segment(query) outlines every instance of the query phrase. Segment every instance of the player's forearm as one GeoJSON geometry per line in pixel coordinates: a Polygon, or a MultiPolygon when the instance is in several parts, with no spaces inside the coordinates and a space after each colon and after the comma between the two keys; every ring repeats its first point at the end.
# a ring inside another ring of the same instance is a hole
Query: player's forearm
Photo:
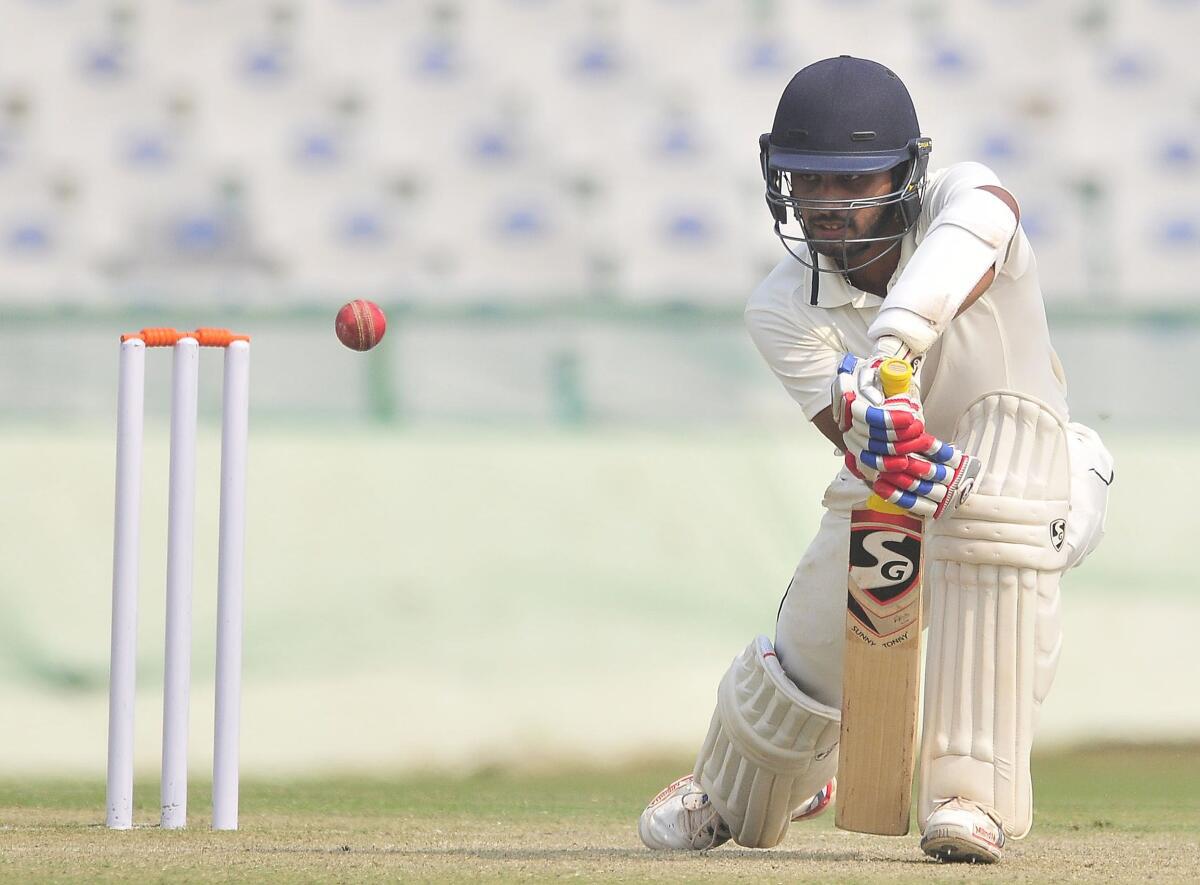
{"type": "Polygon", "coordinates": [[[845,450],[845,445],[842,434],[833,416],[832,407],[826,407],[812,418],[813,425],[839,450],[845,450]]]}
{"type": "Polygon", "coordinates": [[[914,253],[869,330],[872,340],[890,339],[902,342],[913,355],[924,354],[945,330],[953,318],[971,306],[994,281],[997,268],[1002,264],[1018,220],[1018,210],[1014,199],[1002,188],[987,186],[960,193],[939,213],[924,240],[914,253]]]}
{"type": "Polygon", "coordinates": [[[990,267],[982,276],[968,295],[964,300],[955,313],[955,317],[959,316],[978,300],[990,287],[996,277],[996,272],[994,267],[990,267]]]}

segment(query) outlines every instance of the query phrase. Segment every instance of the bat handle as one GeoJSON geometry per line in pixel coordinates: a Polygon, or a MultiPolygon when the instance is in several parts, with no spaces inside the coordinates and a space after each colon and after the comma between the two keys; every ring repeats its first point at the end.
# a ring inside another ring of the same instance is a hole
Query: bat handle
{"type": "Polygon", "coordinates": [[[911,383],[913,374],[912,366],[904,360],[895,358],[889,358],[882,361],[879,370],[880,380],[885,396],[891,397],[906,393],[911,383]]]}
{"type": "MultiPolygon", "coordinates": [[[[894,358],[884,359],[879,369],[880,380],[885,396],[891,397],[906,393],[911,383],[913,373],[912,366],[904,360],[894,358]]],[[[867,508],[878,512],[894,514],[904,514],[908,511],[883,499],[878,494],[872,493],[867,502],[867,508]]]]}

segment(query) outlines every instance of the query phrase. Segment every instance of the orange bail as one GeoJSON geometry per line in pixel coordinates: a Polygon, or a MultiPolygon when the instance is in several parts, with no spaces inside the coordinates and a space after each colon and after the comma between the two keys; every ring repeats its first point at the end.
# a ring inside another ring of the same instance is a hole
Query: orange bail
{"type": "Polygon", "coordinates": [[[141,339],[147,347],[166,347],[173,346],[186,337],[194,338],[201,347],[226,347],[234,341],[250,341],[249,335],[234,333],[227,329],[211,328],[200,328],[192,332],[185,332],[170,328],[161,327],[144,328],[140,332],[123,334],[120,341],[124,342],[133,339],[141,339]]]}
{"type": "Polygon", "coordinates": [[[149,347],[156,347],[173,346],[184,334],[172,328],[157,327],[155,328],[146,328],[136,333],[126,333],[121,336],[121,341],[124,342],[133,339],[140,339],[149,347]]]}
{"type": "Polygon", "coordinates": [[[234,341],[250,341],[249,336],[244,334],[236,334],[227,329],[213,328],[198,328],[192,335],[198,342],[200,346],[209,347],[226,347],[234,341]]]}

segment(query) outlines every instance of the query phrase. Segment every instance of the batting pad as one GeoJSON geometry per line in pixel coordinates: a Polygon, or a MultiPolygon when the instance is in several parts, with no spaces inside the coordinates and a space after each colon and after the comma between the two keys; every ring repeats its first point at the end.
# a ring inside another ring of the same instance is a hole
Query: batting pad
{"type": "Polygon", "coordinates": [[[949,518],[930,522],[926,538],[926,602],[928,637],[920,769],[919,817],[922,830],[937,804],[957,796],[992,808],[1010,838],[1023,838],[1032,825],[1032,786],[1029,763],[1036,713],[1053,680],[1060,650],[1059,581],[1067,561],[1066,528],[1071,477],[1066,433],[1062,420],[1041,402],[1017,393],[999,392],[980,397],[967,410],[956,429],[955,445],[980,458],[985,466],[972,496],[949,518]]]}
{"type": "Polygon", "coordinates": [[[784,673],[769,639],[760,635],[735,659],[720,684],[716,709],[693,775],[733,833],[733,839],[741,846],[767,848],[778,844],[786,833],[793,810],[817,792],[836,773],[836,749],[840,731],[840,711],[809,698],[784,673]]]}

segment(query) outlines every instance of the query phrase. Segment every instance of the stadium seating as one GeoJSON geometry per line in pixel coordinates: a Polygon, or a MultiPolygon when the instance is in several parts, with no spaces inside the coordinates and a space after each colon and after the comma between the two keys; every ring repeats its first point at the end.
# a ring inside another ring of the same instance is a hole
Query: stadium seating
{"type": "Polygon", "coordinates": [[[775,100],[792,71],[839,51],[874,57],[892,66],[910,85],[938,165],[972,157],[993,166],[1020,198],[1048,291],[1056,299],[1123,303],[1186,298],[1200,272],[1200,138],[1190,41],[1200,30],[1200,4],[1186,0],[1069,4],[1040,0],[970,0],[903,5],[869,0],[784,2],[715,0],[488,0],[425,2],[406,0],[135,0],[98,4],[68,0],[5,0],[0,75],[0,301],[17,305],[47,301],[100,305],[200,299],[301,303],[334,291],[389,300],[446,303],[612,298],[635,302],[737,303],[781,253],[768,225],[756,163],[756,137],[770,125],[775,100]]]}

